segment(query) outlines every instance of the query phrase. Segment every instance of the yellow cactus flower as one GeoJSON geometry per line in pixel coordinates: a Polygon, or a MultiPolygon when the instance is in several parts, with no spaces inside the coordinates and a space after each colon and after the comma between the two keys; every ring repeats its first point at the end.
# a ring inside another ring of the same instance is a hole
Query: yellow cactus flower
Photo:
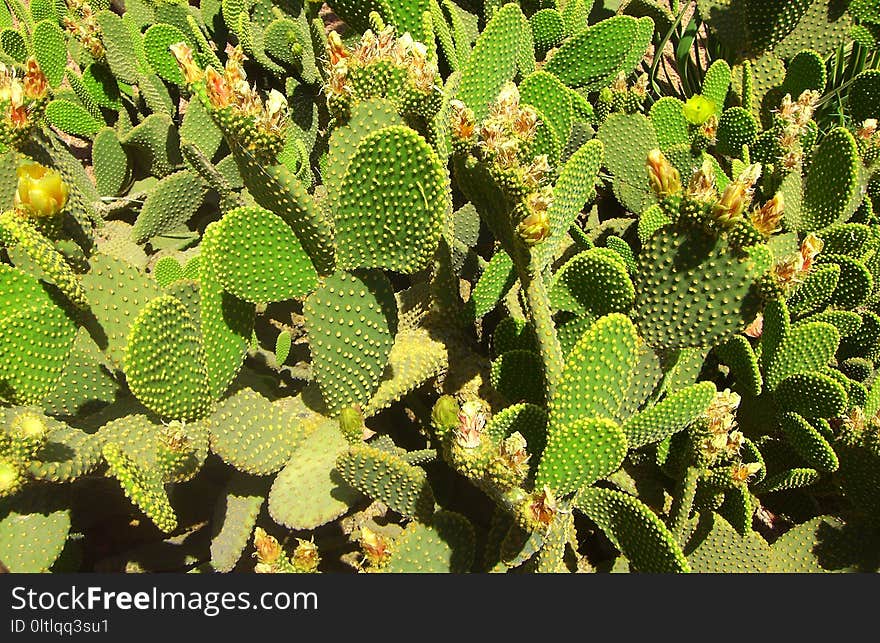
{"type": "Polygon", "coordinates": [[[694,125],[701,125],[715,113],[715,105],[712,101],[700,95],[694,95],[684,104],[683,113],[687,121],[694,125]]]}
{"type": "Polygon", "coordinates": [[[54,216],[63,210],[67,203],[69,194],[69,188],[62,180],[61,175],[57,172],[39,164],[34,163],[20,166],[17,171],[18,179],[18,184],[14,199],[15,206],[24,210],[33,216],[46,218],[54,216]]]}

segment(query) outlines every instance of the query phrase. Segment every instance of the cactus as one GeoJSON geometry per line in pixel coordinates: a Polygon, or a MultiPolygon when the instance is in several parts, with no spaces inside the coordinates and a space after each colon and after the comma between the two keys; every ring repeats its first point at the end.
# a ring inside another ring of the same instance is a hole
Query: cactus
{"type": "Polygon", "coordinates": [[[8,0],[0,10],[0,561],[13,571],[96,571],[112,524],[114,559],[144,571],[326,572],[347,564],[363,572],[756,572],[876,571],[880,315],[877,160],[880,156],[873,57],[880,21],[873,2],[700,0],[695,3],[552,1],[377,0],[328,2],[343,27],[326,23],[319,3],[129,1],[112,10],[106,1],[8,0]],[[652,45],[675,56],[647,55],[652,45]]]}

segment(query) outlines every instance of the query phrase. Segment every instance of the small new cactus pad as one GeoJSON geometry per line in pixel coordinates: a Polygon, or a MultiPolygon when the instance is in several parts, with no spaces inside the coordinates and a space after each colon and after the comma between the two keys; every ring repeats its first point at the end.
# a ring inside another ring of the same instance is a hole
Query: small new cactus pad
{"type": "Polygon", "coordinates": [[[427,266],[437,246],[449,205],[446,173],[433,150],[415,131],[403,126],[391,126],[380,130],[363,139],[351,161],[341,186],[339,202],[335,217],[338,266],[345,269],[366,268],[383,268],[399,272],[411,273],[427,266]]]}
{"type": "Polygon", "coordinates": [[[392,288],[384,274],[376,271],[362,271],[355,273],[339,273],[325,280],[322,286],[306,300],[304,312],[316,376],[329,411],[334,414],[343,408],[367,402],[376,389],[389,358],[397,328],[397,310],[392,288]]]}
{"type": "Polygon", "coordinates": [[[214,270],[225,290],[245,301],[256,303],[282,301],[304,296],[317,288],[318,280],[314,267],[293,232],[281,218],[269,211],[261,208],[238,208],[226,214],[219,223],[209,260],[216,262],[214,270]]]}
{"type": "Polygon", "coordinates": [[[658,516],[637,499],[627,494],[609,489],[595,488],[581,489],[574,500],[574,506],[596,523],[615,545],[640,572],[652,573],[690,572],[690,567],[675,538],[658,516]]]}
{"type": "Polygon", "coordinates": [[[474,306],[474,317],[480,318],[491,312],[516,283],[516,275],[512,258],[502,249],[498,249],[492,257],[479,279],[471,294],[471,300],[474,306]]]}

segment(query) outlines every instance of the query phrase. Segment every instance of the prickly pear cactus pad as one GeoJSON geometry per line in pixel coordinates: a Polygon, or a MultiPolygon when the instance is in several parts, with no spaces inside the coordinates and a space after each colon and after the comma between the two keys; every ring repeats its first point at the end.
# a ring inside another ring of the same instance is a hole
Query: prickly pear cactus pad
{"type": "Polygon", "coordinates": [[[0,572],[420,573],[638,572],[661,573],[880,571],[880,4],[873,0],[290,0],[0,0],[0,572]]]}

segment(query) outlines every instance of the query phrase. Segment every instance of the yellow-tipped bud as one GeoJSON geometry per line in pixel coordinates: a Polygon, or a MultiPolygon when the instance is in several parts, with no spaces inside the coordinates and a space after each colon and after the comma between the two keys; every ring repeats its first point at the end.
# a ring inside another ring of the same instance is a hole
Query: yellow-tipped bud
{"type": "Polygon", "coordinates": [[[672,165],[659,148],[649,151],[647,159],[647,169],[651,186],[657,196],[663,198],[676,195],[681,192],[681,180],[679,172],[672,165]]]}
{"type": "Polygon", "coordinates": [[[202,79],[203,73],[201,69],[194,61],[192,49],[184,42],[179,42],[169,46],[169,49],[177,61],[183,75],[187,83],[193,83],[202,79]]]}

